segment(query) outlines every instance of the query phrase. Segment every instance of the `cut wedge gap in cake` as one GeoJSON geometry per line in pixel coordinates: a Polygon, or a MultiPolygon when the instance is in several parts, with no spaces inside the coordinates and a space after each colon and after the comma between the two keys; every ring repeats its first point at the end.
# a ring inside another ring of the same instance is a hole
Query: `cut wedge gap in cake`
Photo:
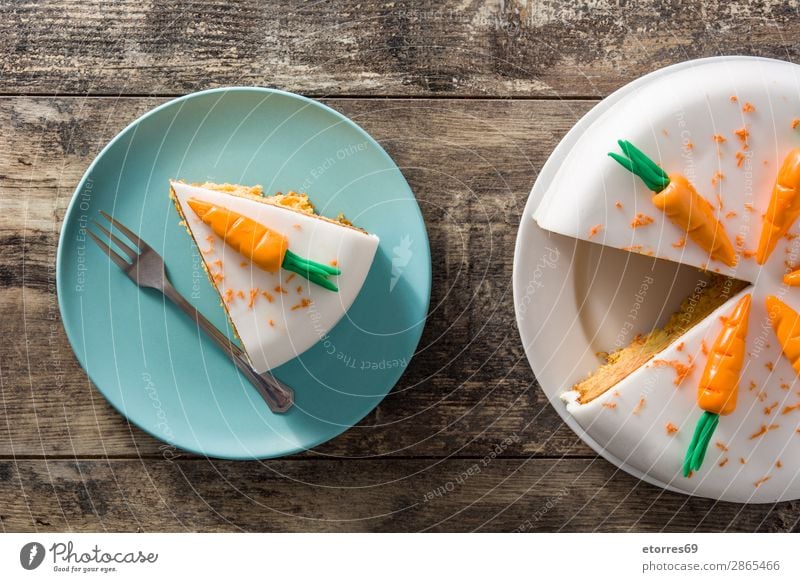
{"type": "Polygon", "coordinates": [[[261,373],[281,365],[301,354],[325,337],[350,308],[364,285],[379,244],[378,237],[354,226],[342,216],[332,219],[318,215],[308,197],[294,192],[264,196],[260,186],[204,183],[196,186],[173,180],[170,184],[170,195],[185,227],[199,251],[203,266],[218,293],[231,325],[255,370],[261,373]]]}
{"type": "Polygon", "coordinates": [[[676,311],[672,312],[664,325],[655,327],[647,333],[638,334],[627,345],[603,354],[604,363],[588,376],[574,385],[566,398],[581,404],[587,404],[608,391],[629,375],[649,362],[671,345],[679,341],[688,331],[746,288],[750,286],[750,283],[714,273],[709,273],[705,283],[696,287],[691,294],[685,297],[676,311]]]}

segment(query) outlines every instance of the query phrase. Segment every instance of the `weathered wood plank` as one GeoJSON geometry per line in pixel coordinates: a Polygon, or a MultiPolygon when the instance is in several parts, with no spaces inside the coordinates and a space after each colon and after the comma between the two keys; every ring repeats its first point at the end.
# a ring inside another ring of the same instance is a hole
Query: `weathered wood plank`
{"type": "Polygon", "coordinates": [[[797,531],[800,503],[749,506],[725,504],[666,493],[615,471],[608,463],[585,460],[466,460],[397,460],[359,461],[276,461],[263,464],[197,461],[33,461],[0,461],[0,525],[3,531],[432,531],[797,531]]]}
{"type": "Polygon", "coordinates": [[[210,1],[189,4],[173,0],[163,2],[62,0],[49,2],[6,2],[0,9],[0,49],[3,53],[0,92],[48,94],[180,94],[210,87],[230,85],[265,85],[315,95],[601,96],[650,70],[688,59],[723,54],[753,54],[797,61],[799,25],[796,3],[715,0],[699,3],[658,0],[564,2],[557,0],[439,2],[435,0],[387,2],[210,1]]]}
{"type": "MultiPolygon", "coordinates": [[[[562,135],[594,103],[585,101],[411,100],[340,99],[327,102],[356,120],[383,144],[403,170],[418,197],[428,226],[436,266],[431,314],[416,358],[394,392],[355,430],[318,449],[323,454],[348,457],[380,455],[483,455],[508,436],[518,437],[502,454],[592,455],[591,451],[564,425],[538,389],[523,353],[514,323],[510,284],[514,241],[522,208],[538,169],[562,135]]],[[[163,101],[158,99],[0,98],[0,128],[5,136],[0,150],[0,303],[4,334],[18,341],[0,343],[0,358],[5,424],[0,431],[0,455],[58,455],[161,456],[160,443],[131,427],[96,392],[74,360],[59,321],[54,286],[54,259],[59,225],[71,193],[87,165],[105,142],[137,115],[163,101]]]]}

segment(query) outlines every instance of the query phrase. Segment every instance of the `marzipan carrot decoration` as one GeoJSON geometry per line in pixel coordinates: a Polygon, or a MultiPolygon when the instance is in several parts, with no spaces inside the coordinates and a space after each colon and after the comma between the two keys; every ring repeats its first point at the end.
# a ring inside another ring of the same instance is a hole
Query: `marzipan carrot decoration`
{"type": "Polygon", "coordinates": [[[619,144],[625,156],[614,153],[608,153],[611,157],[631,172],[641,178],[648,188],[655,193],[652,199],[653,204],[665,213],[669,220],[686,232],[689,238],[708,253],[711,258],[732,267],[737,263],[734,248],[723,226],[716,218],[712,207],[708,201],[699,194],[691,183],[682,174],[668,174],[629,141],[619,140],[619,144]]]}
{"type": "Polygon", "coordinates": [[[724,320],[723,327],[709,351],[705,367],[698,388],[697,403],[704,411],[696,425],[695,430],[683,463],[683,475],[687,476],[701,467],[711,438],[717,426],[720,416],[731,414],[736,409],[739,380],[744,361],[748,323],[752,295],[748,294],[741,298],[728,318],[724,320]]]}
{"type": "Polygon", "coordinates": [[[341,271],[337,268],[319,263],[300,257],[289,250],[287,237],[251,219],[220,206],[191,198],[187,202],[198,217],[229,245],[267,272],[277,272],[281,267],[299,274],[313,283],[332,291],[339,290],[327,277],[340,275],[341,271]]]}
{"type": "Polygon", "coordinates": [[[784,284],[791,286],[800,286],[800,269],[793,271],[784,275],[783,280],[784,284]]]}
{"type": "Polygon", "coordinates": [[[785,235],[800,215],[800,147],[791,150],[785,158],[777,177],[766,213],[762,216],[762,229],[756,253],[756,262],[762,265],[773,251],[781,237],[785,235]]]}
{"type": "Polygon", "coordinates": [[[774,296],[768,296],[766,300],[766,308],[774,331],[784,355],[789,361],[797,374],[800,375],[800,315],[787,305],[774,296]]]}

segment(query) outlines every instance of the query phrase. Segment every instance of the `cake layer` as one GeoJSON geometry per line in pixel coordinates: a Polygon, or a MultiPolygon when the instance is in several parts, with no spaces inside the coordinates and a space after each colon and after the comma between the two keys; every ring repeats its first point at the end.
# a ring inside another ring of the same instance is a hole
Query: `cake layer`
{"type": "Polygon", "coordinates": [[[378,245],[378,237],[334,221],[244,195],[239,195],[171,181],[173,194],[210,275],[220,295],[236,333],[256,370],[262,372],[276,367],[301,354],[326,336],[352,305],[368,276],[378,245]],[[288,240],[288,248],[295,254],[319,263],[338,266],[342,274],[331,279],[339,289],[335,292],[325,289],[283,268],[274,274],[258,268],[212,231],[211,227],[201,221],[186,202],[192,198],[220,206],[252,219],[285,236],[288,240]]]}
{"type": "Polygon", "coordinates": [[[748,288],[735,296],[662,352],[651,362],[633,372],[606,393],[587,404],[577,404],[575,392],[564,394],[568,409],[583,429],[612,455],[629,466],[662,482],[699,495],[737,502],[769,502],[800,497],[800,437],[800,382],[790,364],[782,356],[767,319],[765,304],[753,301],[745,362],[740,383],[737,409],[730,415],[721,417],[701,470],[685,479],[680,470],[696,423],[703,411],[697,406],[697,387],[706,359],[705,351],[711,346],[722,326],[720,318],[729,312],[741,296],[753,290],[748,288]]]}

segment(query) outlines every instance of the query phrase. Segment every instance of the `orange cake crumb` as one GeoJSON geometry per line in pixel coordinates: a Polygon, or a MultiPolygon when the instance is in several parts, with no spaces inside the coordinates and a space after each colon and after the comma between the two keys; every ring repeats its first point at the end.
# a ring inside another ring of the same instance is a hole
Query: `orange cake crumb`
{"type": "Polygon", "coordinates": [[[742,108],[742,112],[744,113],[748,113],[753,112],[756,110],[755,106],[751,103],[746,101],[742,108]]]}
{"type": "Polygon", "coordinates": [[[286,294],[288,293],[281,285],[277,285],[274,289],[275,292],[278,293],[286,294]]]}
{"type": "Polygon", "coordinates": [[[671,244],[675,248],[683,248],[686,244],[686,238],[682,238],[677,241],[677,242],[671,244]]]}
{"type": "Polygon", "coordinates": [[[767,362],[763,365],[770,371],[773,371],[774,369],[774,364],[771,362],[767,362]]]}
{"type": "Polygon", "coordinates": [[[303,298],[299,303],[291,307],[291,310],[294,311],[300,309],[306,308],[312,303],[311,299],[307,298],[303,298]]]}
{"type": "Polygon", "coordinates": [[[330,266],[337,267],[339,263],[338,262],[338,261],[334,259],[335,260],[330,261],[330,266]]]}
{"type": "Polygon", "coordinates": [[[218,267],[218,268],[222,268],[223,264],[221,259],[217,259],[213,261],[212,262],[211,264],[218,267]]]}
{"type": "Polygon", "coordinates": [[[254,305],[255,300],[259,293],[259,289],[254,288],[249,290],[249,299],[248,308],[252,308],[254,305]]]}
{"type": "Polygon", "coordinates": [[[641,252],[643,248],[642,245],[636,244],[638,245],[634,245],[623,247],[622,246],[622,250],[632,252],[641,252]]]}
{"type": "Polygon", "coordinates": [[[679,429],[672,422],[668,422],[666,425],[666,430],[667,434],[671,436],[677,433],[679,429]]]}
{"type": "Polygon", "coordinates": [[[214,243],[214,237],[210,234],[205,237],[205,239],[206,241],[212,244],[214,243]]]}
{"type": "Polygon", "coordinates": [[[744,209],[749,212],[753,212],[754,211],[754,207],[753,203],[751,203],[747,202],[749,203],[744,203],[744,209]]]}
{"type": "Polygon", "coordinates": [[[794,118],[791,123],[791,125],[792,129],[796,129],[799,125],[800,127],[800,118],[794,118]]]}
{"type": "Polygon", "coordinates": [[[724,143],[727,141],[725,137],[719,134],[714,134],[712,137],[713,140],[718,143],[724,143]]]}
{"type": "Polygon", "coordinates": [[[616,403],[612,403],[606,402],[607,403],[603,403],[602,406],[609,409],[614,409],[618,406],[617,405],[616,403]]]}
{"type": "Polygon", "coordinates": [[[271,303],[274,301],[274,297],[268,292],[267,291],[263,291],[261,294],[267,301],[271,303]]]}
{"type": "Polygon", "coordinates": [[[690,150],[694,149],[694,145],[692,141],[688,141],[685,145],[685,148],[690,150]]]}
{"type": "Polygon", "coordinates": [[[768,425],[762,425],[760,429],[749,437],[750,440],[760,437],[772,430],[779,428],[779,425],[775,424],[768,425]]]}
{"type": "Polygon", "coordinates": [[[728,462],[728,458],[726,457],[719,462],[719,467],[724,467],[728,462]]]}
{"type": "Polygon", "coordinates": [[[228,303],[232,302],[233,298],[233,290],[229,288],[227,289],[226,289],[223,296],[223,302],[228,303]]]}
{"type": "Polygon", "coordinates": [[[733,132],[747,150],[749,135],[750,135],[748,129],[745,127],[743,127],[733,132]]]}
{"type": "Polygon", "coordinates": [[[729,450],[727,446],[723,443],[719,441],[718,440],[715,444],[718,449],[724,452],[728,452],[729,450]]]}
{"type": "Polygon", "coordinates": [[[706,343],[705,340],[701,340],[701,351],[703,354],[704,355],[708,355],[709,353],[709,351],[706,343]]]}
{"type": "Polygon", "coordinates": [[[288,283],[292,281],[294,279],[296,275],[295,273],[291,273],[287,278],[285,282],[288,283]]]}
{"type": "Polygon", "coordinates": [[[247,261],[243,261],[241,262],[240,263],[240,267],[245,268],[248,266],[248,262],[247,261]]]}
{"type": "Polygon", "coordinates": [[[735,95],[731,95],[729,98],[729,100],[733,103],[737,103],[738,101],[738,97],[735,95]]]}
{"type": "Polygon", "coordinates": [[[646,400],[644,396],[642,396],[635,407],[632,412],[632,414],[637,415],[639,414],[644,407],[646,402],[646,400]]]}
{"type": "Polygon", "coordinates": [[[296,288],[296,291],[298,294],[302,294],[303,290],[303,289],[302,285],[298,285],[296,288]]]}
{"type": "Polygon", "coordinates": [[[221,283],[224,278],[224,277],[221,273],[217,272],[212,274],[212,278],[217,285],[221,283]]]}
{"type": "Polygon", "coordinates": [[[746,460],[742,457],[740,457],[739,460],[740,464],[744,465],[745,463],[746,465],[746,460]]]}
{"type": "Polygon", "coordinates": [[[735,217],[738,216],[738,213],[732,210],[726,213],[725,218],[730,219],[735,217]]]}
{"type": "MultiPolygon", "coordinates": [[[[717,186],[721,180],[725,179],[725,178],[724,174],[720,171],[716,171],[713,176],[712,175],[711,182],[712,186],[717,186]]],[[[722,204],[720,201],[720,208],[722,208],[722,204]]],[[[719,200],[719,193],[717,196],[719,200]]]]}
{"type": "Polygon", "coordinates": [[[680,343],[676,345],[676,350],[680,352],[681,350],[682,352],[685,346],[685,342],[680,342],[680,343]]]}
{"type": "Polygon", "coordinates": [[[689,363],[685,364],[677,360],[653,360],[653,367],[663,367],[667,366],[673,368],[676,374],[674,382],[676,386],[680,385],[693,370],[694,368],[693,360],[691,356],[689,356],[689,363]]]}
{"type": "Polygon", "coordinates": [[[775,464],[776,468],[780,469],[781,467],[782,469],[783,465],[780,459],[778,459],[775,464]]]}
{"type": "Polygon", "coordinates": [[[770,415],[778,405],[779,404],[777,401],[772,404],[768,406],[764,407],[763,411],[765,415],[770,415]]]}
{"type": "Polygon", "coordinates": [[[642,213],[638,213],[632,220],[630,224],[631,228],[636,228],[648,225],[654,222],[654,219],[651,217],[642,213]]]}
{"type": "Polygon", "coordinates": [[[268,322],[268,323],[271,327],[275,327],[275,324],[273,319],[269,319],[268,322]]]}
{"type": "Polygon", "coordinates": [[[715,194],[718,205],[719,210],[723,210],[724,208],[724,204],[720,194],[718,193],[715,194]]]}
{"type": "Polygon", "coordinates": [[[737,167],[742,167],[743,162],[745,158],[745,156],[743,152],[739,151],[740,152],[736,152],[735,156],[737,161],[737,167]]]}
{"type": "Polygon", "coordinates": [[[772,477],[767,475],[761,478],[754,482],[754,486],[757,488],[759,487],[771,478],[772,477]]]}
{"type": "Polygon", "coordinates": [[[623,207],[623,206],[620,200],[617,200],[615,203],[615,207],[618,209],[622,209],[623,207]]]}
{"type": "Polygon", "coordinates": [[[800,409],[800,403],[795,403],[797,404],[789,405],[785,406],[782,411],[782,414],[788,414],[796,410],[800,409]]]}
{"type": "Polygon", "coordinates": [[[241,299],[244,299],[245,297],[243,290],[237,290],[236,292],[236,296],[241,299]]]}
{"type": "Polygon", "coordinates": [[[603,225],[601,224],[597,224],[589,229],[588,238],[591,238],[590,239],[600,232],[600,231],[603,227],[603,225]]]}

